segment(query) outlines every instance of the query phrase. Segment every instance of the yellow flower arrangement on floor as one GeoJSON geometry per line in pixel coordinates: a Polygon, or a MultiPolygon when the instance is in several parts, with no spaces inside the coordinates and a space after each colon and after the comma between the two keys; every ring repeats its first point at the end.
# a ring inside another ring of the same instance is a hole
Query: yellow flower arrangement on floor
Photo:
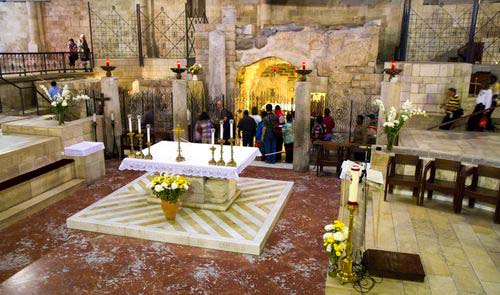
{"type": "Polygon", "coordinates": [[[338,269],[338,262],[341,257],[345,254],[346,244],[346,240],[348,236],[348,229],[343,222],[338,220],[334,220],[333,224],[329,224],[324,227],[325,233],[323,236],[323,245],[325,249],[329,256],[329,260],[330,264],[328,274],[334,277],[338,269]]]}
{"type": "Polygon", "coordinates": [[[184,177],[179,175],[160,174],[160,175],[154,177],[152,181],[146,186],[151,190],[154,196],[164,201],[172,203],[176,203],[182,194],[188,190],[191,184],[191,182],[184,177]]]}

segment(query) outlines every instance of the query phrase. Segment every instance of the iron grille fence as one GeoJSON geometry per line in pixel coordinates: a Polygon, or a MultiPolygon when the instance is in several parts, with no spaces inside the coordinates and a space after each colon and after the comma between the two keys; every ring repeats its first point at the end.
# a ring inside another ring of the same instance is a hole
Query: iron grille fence
{"type": "Polygon", "coordinates": [[[95,53],[95,58],[138,58],[142,67],[144,58],[158,58],[187,59],[189,65],[194,63],[195,52],[194,45],[194,39],[195,25],[208,22],[204,12],[200,13],[187,7],[179,13],[168,11],[161,6],[158,13],[152,12],[142,8],[137,4],[134,11],[120,12],[113,5],[109,11],[94,11],[88,4],[92,46],[95,53]]]}
{"type": "Polygon", "coordinates": [[[0,53],[0,77],[4,75],[23,75],[25,76],[29,73],[35,73],[46,74],[49,72],[55,72],[64,73],[75,70],[84,70],[88,69],[91,70],[93,65],[93,58],[88,63],[88,68],[84,67],[81,62],[77,61],[74,68],[69,66],[69,52],[38,52],[36,53],[0,53]]]}
{"type": "Polygon", "coordinates": [[[456,61],[479,62],[485,64],[497,64],[500,60],[500,3],[490,2],[474,0],[472,4],[466,4],[446,5],[442,3],[436,4],[415,3],[415,1],[406,0],[402,26],[400,59],[404,60],[421,62],[430,61],[456,61]]]}

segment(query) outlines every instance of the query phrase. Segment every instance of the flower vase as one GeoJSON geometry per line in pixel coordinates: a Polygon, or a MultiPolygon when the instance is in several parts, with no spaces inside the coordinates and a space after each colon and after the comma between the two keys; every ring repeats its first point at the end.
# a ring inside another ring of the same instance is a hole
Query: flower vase
{"type": "Polygon", "coordinates": [[[57,112],[56,114],[56,118],[58,122],[58,124],[61,125],[59,126],[64,125],[64,116],[65,116],[64,112],[57,112]]]}
{"type": "Polygon", "coordinates": [[[192,75],[192,79],[193,81],[197,81],[198,79],[198,77],[196,73],[193,73],[192,75]]]}
{"type": "Polygon", "coordinates": [[[397,134],[387,134],[387,149],[390,153],[393,150],[394,144],[396,140],[397,136],[397,134]]]}
{"type": "Polygon", "coordinates": [[[161,204],[162,209],[167,220],[175,220],[176,214],[178,212],[180,205],[180,203],[178,199],[175,203],[171,203],[167,201],[162,201],[161,204]]]}
{"type": "Polygon", "coordinates": [[[329,258],[328,275],[329,276],[336,279],[339,268],[338,265],[337,257],[331,256],[329,258]]]}

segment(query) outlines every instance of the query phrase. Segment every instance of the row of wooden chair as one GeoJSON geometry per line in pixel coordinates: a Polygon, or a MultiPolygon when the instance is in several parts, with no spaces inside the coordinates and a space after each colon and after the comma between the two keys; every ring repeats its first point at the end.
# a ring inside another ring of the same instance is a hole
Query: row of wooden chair
{"type": "Polygon", "coordinates": [[[315,141],[313,144],[316,155],[315,168],[317,177],[323,175],[323,167],[336,167],[336,174],[339,176],[343,161],[347,160],[364,161],[365,158],[369,159],[371,150],[366,146],[362,146],[350,143],[339,143],[327,141],[315,141]]]}
{"type": "Polygon", "coordinates": [[[425,190],[427,193],[427,200],[432,199],[433,192],[436,191],[453,196],[454,213],[460,213],[462,209],[462,205],[464,198],[469,198],[468,206],[473,208],[476,201],[492,204],[496,206],[494,218],[495,223],[500,223],[500,185],[495,189],[485,188],[479,186],[479,177],[485,177],[500,180],[500,168],[481,165],[467,169],[464,165],[457,161],[438,159],[433,160],[429,162],[423,168],[423,160],[417,156],[397,154],[394,156],[390,157],[387,169],[384,200],[387,200],[387,193],[392,193],[395,185],[409,187],[413,190],[413,196],[416,200],[417,205],[423,206],[425,190]],[[416,168],[413,175],[408,175],[397,173],[396,165],[412,166],[416,168]],[[443,180],[436,177],[437,170],[455,173],[455,181],[443,180]],[[466,182],[469,177],[472,177],[471,184],[466,186],[466,182]]]}

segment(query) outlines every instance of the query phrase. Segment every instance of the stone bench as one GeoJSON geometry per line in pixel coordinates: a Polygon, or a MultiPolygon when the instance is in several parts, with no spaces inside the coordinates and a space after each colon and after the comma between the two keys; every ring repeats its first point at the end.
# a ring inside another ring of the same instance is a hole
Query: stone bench
{"type": "Polygon", "coordinates": [[[76,175],[77,177],[86,179],[87,184],[91,184],[106,174],[105,168],[104,153],[105,148],[103,142],[96,142],[84,141],[64,148],[64,153],[65,157],[75,160],[76,175]]]}

